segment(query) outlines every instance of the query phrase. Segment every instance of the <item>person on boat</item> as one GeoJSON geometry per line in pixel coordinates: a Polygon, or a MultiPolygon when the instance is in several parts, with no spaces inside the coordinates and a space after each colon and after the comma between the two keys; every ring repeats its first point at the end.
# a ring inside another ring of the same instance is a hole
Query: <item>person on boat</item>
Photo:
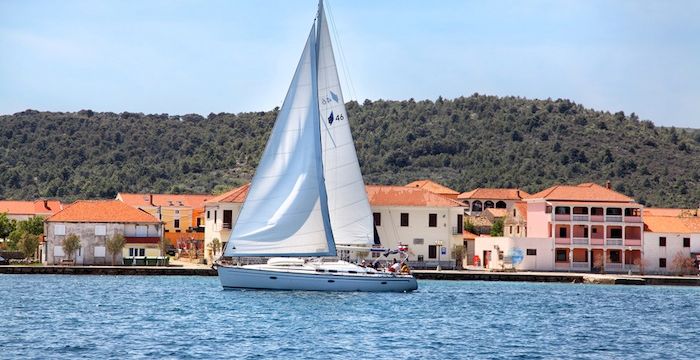
{"type": "Polygon", "coordinates": [[[361,262],[360,266],[364,268],[368,266],[367,265],[366,260],[363,259],[361,262]]]}
{"type": "Polygon", "coordinates": [[[395,260],[394,258],[393,263],[388,269],[389,272],[398,273],[400,268],[400,264],[398,263],[396,259],[395,260]]]}
{"type": "Polygon", "coordinates": [[[410,268],[406,262],[403,262],[401,268],[401,273],[404,274],[410,274],[410,268]]]}

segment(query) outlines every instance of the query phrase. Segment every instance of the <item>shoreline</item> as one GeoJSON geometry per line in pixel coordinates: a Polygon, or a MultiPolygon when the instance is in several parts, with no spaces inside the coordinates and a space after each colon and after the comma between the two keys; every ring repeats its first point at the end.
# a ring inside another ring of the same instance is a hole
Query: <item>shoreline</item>
{"type": "MultiPolygon", "coordinates": [[[[700,286],[700,277],[694,276],[636,275],[612,274],[573,273],[563,272],[498,272],[459,270],[415,270],[411,273],[419,280],[476,281],[505,281],[528,282],[575,283],[619,285],[662,285],[685,286],[700,286]]],[[[0,269],[0,274],[44,274],[67,275],[115,275],[138,276],[217,276],[217,271],[211,268],[200,267],[170,266],[165,267],[129,266],[32,266],[2,265],[0,269]]]]}

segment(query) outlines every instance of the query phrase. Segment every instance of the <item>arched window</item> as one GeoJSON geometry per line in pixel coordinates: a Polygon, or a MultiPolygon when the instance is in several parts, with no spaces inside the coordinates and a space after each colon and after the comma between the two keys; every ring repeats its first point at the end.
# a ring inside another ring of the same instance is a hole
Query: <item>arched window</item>
{"type": "Polygon", "coordinates": [[[462,202],[466,205],[466,209],[470,209],[470,202],[468,201],[464,201],[462,202]]]}
{"type": "Polygon", "coordinates": [[[472,203],[472,208],[471,206],[472,211],[479,212],[483,210],[481,201],[477,200],[472,203]]]}
{"type": "Polygon", "coordinates": [[[490,208],[494,208],[494,204],[493,201],[489,201],[491,200],[484,202],[484,208],[486,209],[490,208]]]}
{"type": "Polygon", "coordinates": [[[505,202],[503,201],[498,201],[496,204],[496,208],[505,208],[507,207],[505,202]]]}

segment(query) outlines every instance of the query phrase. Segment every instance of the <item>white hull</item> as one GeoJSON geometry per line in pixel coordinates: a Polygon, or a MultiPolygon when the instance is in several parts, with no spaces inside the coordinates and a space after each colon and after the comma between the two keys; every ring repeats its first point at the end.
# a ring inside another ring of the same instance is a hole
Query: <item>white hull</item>
{"type": "Polygon", "coordinates": [[[309,271],[308,267],[297,269],[281,269],[264,265],[250,265],[246,266],[218,266],[218,275],[224,289],[258,289],[281,290],[332,291],[392,292],[404,292],[417,290],[417,280],[411,275],[396,275],[382,272],[370,273],[349,273],[345,272],[327,273],[320,273],[315,270],[309,271]]]}

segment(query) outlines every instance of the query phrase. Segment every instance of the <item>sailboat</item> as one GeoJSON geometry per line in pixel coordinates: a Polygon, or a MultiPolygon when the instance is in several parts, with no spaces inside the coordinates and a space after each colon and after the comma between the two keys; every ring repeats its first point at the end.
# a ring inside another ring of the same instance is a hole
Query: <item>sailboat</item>
{"type": "Polygon", "coordinates": [[[411,291],[417,289],[416,279],[412,275],[378,270],[328,258],[336,256],[337,248],[370,249],[374,241],[374,223],[348,121],[331,42],[328,24],[321,1],[313,24],[290,86],[252,181],[247,196],[223,253],[224,257],[270,257],[266,264],[248,265],[218,264],[217,270],[223,289],[259,289],[333,291],[411,291]]]}

